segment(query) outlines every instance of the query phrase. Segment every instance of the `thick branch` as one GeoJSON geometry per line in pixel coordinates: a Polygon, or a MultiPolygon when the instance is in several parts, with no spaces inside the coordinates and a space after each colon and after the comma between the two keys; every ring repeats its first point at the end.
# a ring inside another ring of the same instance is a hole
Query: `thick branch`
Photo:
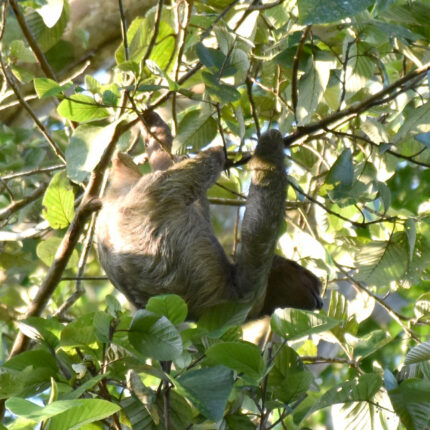
{"type": "MultiPolygon", "coordinates": [[[[104,173],[108,165],[114,151],[116,143],[121,135],[135,124],[135,120],[127,124],[118,124],[114,131],[109,144],[92,174],[84,196],[80,205],[76,212],[75,216],[62,240],[61,244],[57,250],[54,262],[50,267],[46,276],[24,318],[41,315],[59,282],[86,223],[91,213],[99,208],[100,204],[97,198],[99,194],[104,173]]],[[[29,339],[20,332],[15,340],[10,356],[12,357],[19,353],[24,351],[28,346],[29,339]]]]}

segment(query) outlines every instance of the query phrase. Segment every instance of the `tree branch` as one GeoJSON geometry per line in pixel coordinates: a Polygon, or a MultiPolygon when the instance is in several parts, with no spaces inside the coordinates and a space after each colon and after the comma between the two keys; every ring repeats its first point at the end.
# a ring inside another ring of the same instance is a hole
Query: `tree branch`
{"type": "Polygon", "coordinates": [[[375,105],[375,103],[380,104],[385,103],[384,97],[389,95],[390,93],[399,88],[406,83],[426,73],[430,68],[430,63],[426,63],[425,65],[416,69],[393,83],[387,87],[359,103],[356,103],[345,109],[334,113],[320,120],[298,128],[292,133],[284,138],[284,144],[288,146],[300,139],[315,132],[325,128],[340,119],[350,116],[350,115],[355,116],[375,105]]]}
{"type": "MultiPolygon", "coordinates": [[[[110,141],[98,164],[93,171],[81,203],[76,211],[75,216],[68,228],[57,250],[54,261],[50,267],[32,303],[27,310],[25,318],[32,316],[40,316],[47,304],[60,280],[75,247],[83,230],[85,224],[91,213],[100,208],[100,202],[98,198],[105,170],[106,170],[111,158],[118,140],[122,134],[136,124],[137,119],[126,124],[118,123],[112,134],[110,141]]],[[[16,338],[10,354],[10,358],[27,349],[30,340],[20,331],[16,338]]]]}
{"type": "Polygon", "coordinates": [[[43,194],[47,187],[47,183],[38,187],[33,193],[26,197],[20,200],[15,201],[6,207],[0,210],[0,220],[8,219],[11,215],[27,205],[38,199],[43,194]]]}

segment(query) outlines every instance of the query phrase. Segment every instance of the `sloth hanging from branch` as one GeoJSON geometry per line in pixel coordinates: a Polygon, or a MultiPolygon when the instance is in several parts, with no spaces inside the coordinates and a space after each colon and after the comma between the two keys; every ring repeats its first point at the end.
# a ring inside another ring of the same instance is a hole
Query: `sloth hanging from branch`
{"type": "Polygon", "coordinates": [[[199,153],[196,157],[175,163],[170,153],[172,136],[168,127],[158,114],[149,111],[144,116],[148,129],[146,139],[147,155],[153,173],[142,176],[137,166],[127,154],[115,153],[110,174],[110,181],[98,220],[97,237],[100,262],[112,283],[138,308],[144,307],[150,297],[159,294],[177,293],[187,302],[190,319],[196,319],[211,306],[230,301],[246,303],[250,306],[249,318],[273,313],[275,308],[292,307],[312,310],[321,308],[322,302],[320,297],[321,283],[311,272],[296,263],[274,254],[285,211],[285,191],[287,183],[284,161],[284,142],[279,130],[269,130],[260,137],[255,152],[248,165],[252,173],[252,179],[243,219],[239,249],[234,261],[230,261],[213,232],[209,218],[209,204],[206,194],[227,164],[223,147],[213,147],[199,153]]]}

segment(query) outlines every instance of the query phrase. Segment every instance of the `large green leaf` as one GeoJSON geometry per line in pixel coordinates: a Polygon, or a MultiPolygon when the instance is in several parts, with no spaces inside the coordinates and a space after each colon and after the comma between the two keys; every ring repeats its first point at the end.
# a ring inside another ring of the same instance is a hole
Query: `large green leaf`
{"type": "Polygon", "coordinates": [[[312,412],[338,403],[367,402],[371,402],[374,396],[382,386],[382,379],[380,375],[375,373],[371,373],[369,374],[365,374],[350,381],[343,382],[328,390],[312,408],[312,412]]]}
{"type": "Polygon", "coordinates": [[[389,391],[389,395],[394,409],[399,416],[404,426],[409,430],[425,430],[428,426],[430,414],[430,382],[426,380],[411,379],[402,382],[397,388],[389,391]]]}
{"type": "Polygon", "coordinates": [[[297,353],[290,347],[284,346],[275,354],[274,364],[269,374],[267,388],[269,392],[273,392],[276,397],[286,403],[292,402],[304,395],[309,388],[314,378],[311,372],[305,368],[297,353]]]}
{"type": "Polygon", "coordinates": [[[231,59],[225,55],[220,51],[212,48],[205,47],[202,43],[198,43],[196,48],[196,52],[200,60],[207,68],[211,69],[214,74],[218,76],[218,78],[230,76],[236,73],[236,69],[231,63],[231,59]]]}
{"type": "Polygon", "coordinates": [[[408,352],[405,358],[405,364],[412,364],[430,360],[430,341],[427,341],[414,347],[408,352]]]}
{"type": "Polygon", "coordinates": [[[226,342],[218,343],[212,346],[206,351],[206,355],[217,363],[235,370],[239,373],[243,373],[245,377],[258,382],[262,376],[264,371],[264,363],[259,349],[256,345],[246,342],[240,341],[242,342],[226,342]]]}
{"type": "Polygon", "coordinates": [[[173,144],[173,150],[177,153],[186,153],[188,150],[197,151],[211,142],[215,137],[217,133],[217,126],[216,122],[212,117],[212,111],[194,110],[185,115],[185,116],[179,124],[178,131],[173,144]]]}
{"type": "Polygon", "coordinates": [[[11,398],[6,403],[6,407],[14,414],[38,422],[51,418],[50,422],[51,428],[58,430],[76,430],[85,424],[101,420],[121,410],[119,406],[105,400],[95,399],[59,400],[42,407],[24,399],[18,398],[11,398]]]}
{"type": "Polygon", "coordinates": [[[392,236],[391,240],[387,241],[374,241],[360,248],[359,252],[356,256],[356,262],[358,270],[356,277],[357,280],[365,282],[369,285],[383,286],[387,286],[391,281],[398,280],[404,275],[408,266],[409,257],[404,233],[399,233],[392,236]]]}
{"type": "Polygon", "coordinates": [[[108,117],[109,113],[108,109],[97,104],[93,98],[87,95],[81,94],[76,94],[67,99],[63,100],[57,108],[58,113],[63,117],[70,120],[80,122],[87,122],[102,119],[108,117]]]}
{"type": "Polygon", "coordinates": [[[26,22],[42,50],[45,52],[54,46],[61,38],[69,20],[70,10],[67,2],[63,2],[62,6],[58,3],[62,0],[49,0],[49,3],[57,2],[57,5],[48,4],[44,2],[42,7],[26,15],[26,22]],[[52,9],[53,5],[56,10],[52,9]],[[61,12],[59,15],[60,9],[61,7],[61,12]]]}
{"type": "Polygon", "coordinates": [[[223,366],[214,366],[216,367],[205,368],[189,371],[175,381],[179,392],[188,398],[204,416],[214,421],[218,421],[223,417],[226,404],[233,386],[233,372],[229,369],[223,366]]]}
{"type": "Polygon", "coordinates": [[[347,188],[348,187],[352,186],[354,177],[354,168],[352,160],[352,155],[351,150],[348,148],[346,148],[337,159],[331,168],[326,178],[326,183],[347,188]]]}
{"type": "Polygon", "coordinates": [[[172,294],[170,295],[161,295],[150,298],[146,306],[146,309],[161,316],[162,314],[169,319],[172,323],[176,325],[184,321],[185,321],[188,312],[188,308],[186,303],[181,297],[177,295],[172,294]]]}
{"type": "Polygon", "coordinates": [[[63,325],[55,319],[47,319],[40,317],[29,317],[19,322],[19,326],[21,331],[27,336],[32,339],[39,341],[41,340],[54,349],[58,345],[61,333],[64,327],[63,325]]]}
{"type": "Polygon", "coordinates": [[[394,143],[400,142],[407,137],[411,135],[411,133],[420,133],[429,131],[430,115],[430,102],[428,102],[409,112],[405,120],[393,139],[394,143]]]}
{"type": "Polygon", "coordinates": [[[94,324],[94,313],[90,313],[82,316],[67,325],[64,329],[61,334],[61,346],[74,347],[94,347],[97,343],[97,339],[96,332],[94,324]]]}
{"type": "Polygon", "coordinates": [[[213,337],[216,333],[220,336],[231,326],[239,325],[244,323],[250,310],[250,305],[232,302],[225,303],[213,306],[207,309],[200,318],[198,322],[198,327],[206,331],[210,332],[213,337]]]}
{"type": "Polygon", "coordinates": [[[83,184],[88,178],[94,168],[98,163],[104,151],[109,143],[117,125],[115,122],[105,126],[99,126],[84,124],[74,130],[70,143],[66,149],[67,173],[69,178],[76,183],[83,184]]]}
{"type": "Polygon", "coordinates": [[[50,383],[50,379],[58,376],[58,368],[54,356],[45,350],[35,350],[33,351],[26,351],[6,361],[0,368],[0,398],[6,398],[17,395],[24,396],[30,396],[39,393],[48,387],[50,383]]]}
{"type": "Polygon", "coordinates": [[[180,355],[183,349],[182,340],[178,331],[172,323],[165,317],[146,310],[138,310],[135,315],[130,326],[128,336],[130,342],[142,355],[159,360],[172,360],[180,355]]]}

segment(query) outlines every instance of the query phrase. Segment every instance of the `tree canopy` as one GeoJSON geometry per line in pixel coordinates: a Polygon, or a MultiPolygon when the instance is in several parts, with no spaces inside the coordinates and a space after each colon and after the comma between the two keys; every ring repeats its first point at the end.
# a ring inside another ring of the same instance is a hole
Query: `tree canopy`
{"type": "Polygon", "coordinates": [[[430,4],[424,0],[198,0],[93,2],[93,9],[79,0],[1,1],[0,48],[0,312],[0,414],[4,416],[0,429],[155,429],[388,428],[425,429],[430,427],[430,280],[430,100],[430,4]],[[110,160],[116,148],[136,155],[146,151],[140,131],[145,125],[144,113],[156,110],[170,126],[174,137],[172,153],[191,156],[209,144],[223,144],[233,164],[209,193],[215,231],[230,255],[234,253],[249,180],[246,164],[260,134],[270,127],[281,130],[286,146],[288,178],[286,219],[277,252],[306,266],[323,281],[325,309],[315,312],[279,308],[273,315],[259,344],[250,342],[244,324],[247,315],[241,304],[227,304],[210,310],[196,322],[187,322],[187,304],[176,295],[151,297],[145,309],[134,311],[107,280],[99,265],[93,242],[98,197],[102,195],[110,160]]]}

